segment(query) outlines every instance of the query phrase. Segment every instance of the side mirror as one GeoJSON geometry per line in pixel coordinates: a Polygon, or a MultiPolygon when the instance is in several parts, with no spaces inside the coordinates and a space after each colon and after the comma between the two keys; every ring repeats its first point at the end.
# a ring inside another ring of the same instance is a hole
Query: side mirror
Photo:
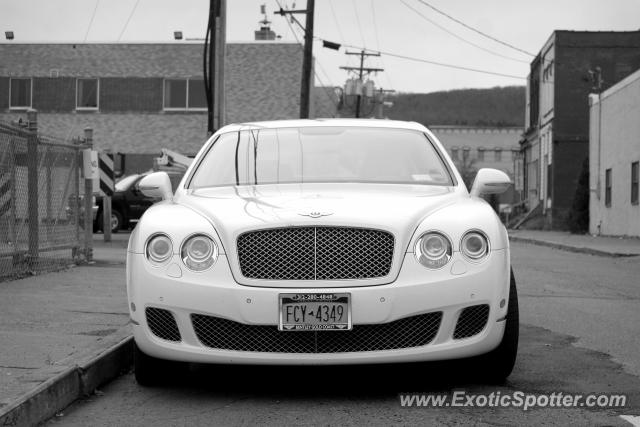
{"type": "Polygon", "coordinates": [[[472,197],[478,197],[489,194],[499,194],[505,192],[511,184],[511,181],[507,174],[497,169],[485,168],[481,168],[478,172],[472,186],[470,193],[472,197]]]}
{"type": "Polygon", "coordinates": [[[156,172],[148,175],[141,179],[138,185],[138,187],[145,196],[156,198],[160,198],[163,200],[171,200],[173,195],[170,179],[166,172],[156,172]]]}

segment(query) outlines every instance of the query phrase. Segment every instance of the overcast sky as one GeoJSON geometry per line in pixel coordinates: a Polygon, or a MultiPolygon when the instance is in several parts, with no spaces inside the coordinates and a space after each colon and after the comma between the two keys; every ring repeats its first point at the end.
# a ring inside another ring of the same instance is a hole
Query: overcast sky
{"type": "MultiPolygon", "coordinates": [[[[453,89],[517,85],[524,85],[531,56],[488,39],[440,14],[418,0],[316,0],[315,36],[335,42],[400,55],[520,77],[514,78],[453,69],[385,55],[367,60],[366,66],[384,68],[385,72],[372,76],[378,86],[404,92],[428,92],[453,89]]],[[[208,0],[0,0],[0,31],[15,31],[15,42],[136,42],[140,41],[173,42],[173,30],[182,30],[187,38],[204,38],[209,4],[208,0]]],[[[630,31],[640,29],[640,0],[422,0],[467,25],[527,52],[536,54],[555,29],[574,30],[605,30],[630,31]]],[[[266,4],[273,30],[285,41],[296,41],[286,20],[272,13],[279,8],[276,0],[228,0],[227,41],[250,41],[259,25],[261,4],[266,4]]],[[[342,85],[347,76],[339,65],[356,65],[356,58],[344,55],[344,48],[339,52],[322,48],[321,40],[314,43],[314,54],[316,58],[316,84],[342,85]]],[[[304,8],[305,0],[298,0],[295,8],[304,8]]],[[[277,0],[284,5],[292,6],[292,1],[277,0]]]]}

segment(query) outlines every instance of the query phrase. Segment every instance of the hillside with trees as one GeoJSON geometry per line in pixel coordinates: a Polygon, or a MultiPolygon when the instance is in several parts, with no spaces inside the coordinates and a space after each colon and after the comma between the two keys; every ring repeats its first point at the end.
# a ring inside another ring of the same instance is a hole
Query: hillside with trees
{"type": "Polygon", "coordinates": [[[395,104],[391,107],[385,108],[385,115],[391,119],[415,121],[427,125],[495,126],[523,126],[525,110],[525,87],[519,86],[512,86],[508,87],[498,87],[487,89],[467,89],[436,92],[424,94],[402,93],[387,97],[395,104]]]}

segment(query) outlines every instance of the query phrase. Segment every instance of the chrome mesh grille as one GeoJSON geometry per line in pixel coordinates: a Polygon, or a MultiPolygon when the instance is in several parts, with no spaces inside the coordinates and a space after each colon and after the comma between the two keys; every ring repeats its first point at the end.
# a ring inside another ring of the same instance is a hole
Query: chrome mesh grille
{"type": "Polygon", "coordinates": [[[147,307],[145,311],[146,314],[147,324],[152,333],[159,338],[171,341],[181,341],[181,336],[177,324],[173,315],[170,311],[158,308],[151,307],[147,307]]]}
{"type": "Polygon", "coordinates": [[[392,234],[384,231],[361,228],[339,227],[291,227],[252,231],[238,236],[237,244],[240,267],[243,277],[265,280],[333,280],[366,279],[383,277],[389,274],[392,262],[394,246],[394,239],[392,234]]]}
{"type": "Polygon", "coordinates": [[[197,337],[203,345],[214,349],[254,352],[281,353],[334,353],[375,351],[419,347],[429,344],[436,337],[442,318],[442,312],[435,312],[404,318],[385,324],[367,325],[354,325],[352,331],[311,331],[289,332],[278,331],[277,326],[265,325],[248,325],[212,316],[192,314],[191,319],[197,337]]]}
{"type": "Polygon", "coordinates": [[[467,307],[462,311],[458,319],[454,333],[454,339],[467,338],[479,334],[485,327],[487,323],[489,312],[489,305],[474,305],[476,306],[467,307]]]}

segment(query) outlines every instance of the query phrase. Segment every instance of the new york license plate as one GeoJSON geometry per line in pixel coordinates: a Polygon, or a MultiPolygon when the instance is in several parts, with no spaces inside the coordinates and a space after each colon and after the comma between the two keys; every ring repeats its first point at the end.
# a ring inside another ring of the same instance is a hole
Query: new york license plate
{"type": "Polygon", "coordinates": [[[284,331],[350,330],[352,326],[351,319],[351,302],[349,293],[301,293],[297,294],[279,294],[279,330],[284,331]]]}

